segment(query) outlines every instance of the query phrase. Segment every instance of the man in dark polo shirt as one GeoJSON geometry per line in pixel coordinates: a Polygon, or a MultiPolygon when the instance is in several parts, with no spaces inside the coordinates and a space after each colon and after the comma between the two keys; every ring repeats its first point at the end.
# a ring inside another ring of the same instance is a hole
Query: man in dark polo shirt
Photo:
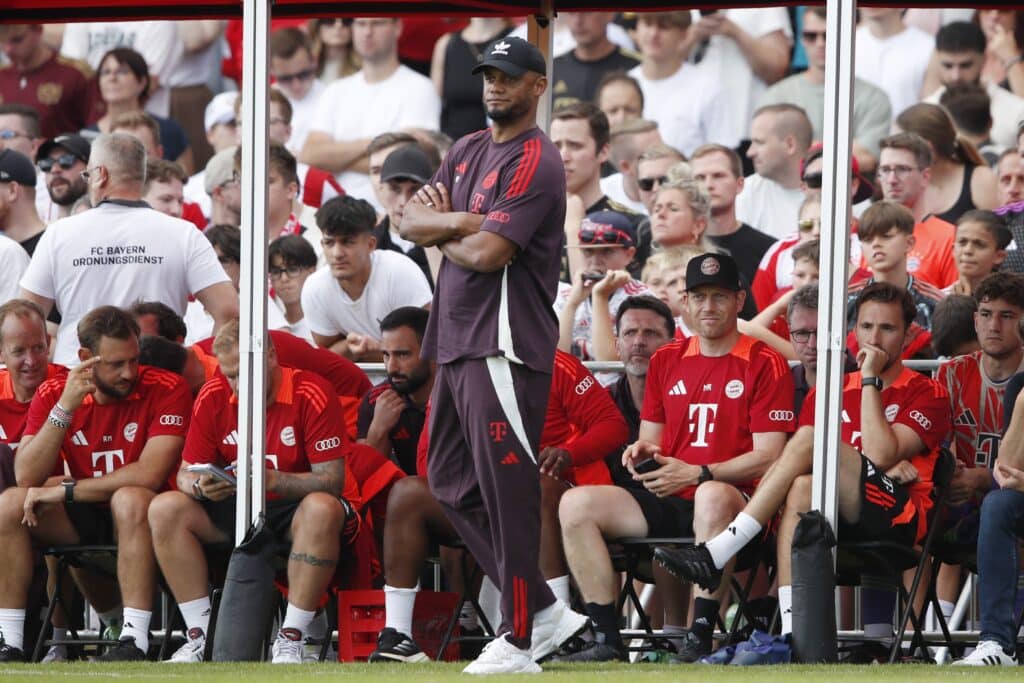
{"type": "Polygon", "coordinates": [[[394,251],[410,257],[420,268],[433,288],[434,282],[425,251],[422,247],[404,239],[397,233],[406,204],[431,177],[433,169],[429,158],[417,144],[408,144],[397,148],[387,155],[381,167],[378,197],[386,212],[385,218],[373,229],[373,234],[377,241],[376,248],[394,251]]]}
{"type": "Polygon", "coordinates": [[[81,66],[60,56],[42,40],[42,24],[14,24],[0,27],[0,44],[10,64],[0,69],[0,102],[19,102],[32,106],[40,115],[41,136],[50,137],[65,131],[78,131],[86,125],[88,91],[87,80],[81,66]]]}
{"type": "Polygon", "coordinates": [[[357,440],[373,447],[396,463],[408,475],[416,475],[416,448],[425,422],[427,402],[433,387],[435,370],[431,361],[422,359],[420,353],[423,336],[426,330],[429,313],[424,308],[406,306],[394,310],[381,321],[381,347],[387,379],[374,387],[364,396],[359,407],[357,440]]]}
{"type": "Polygon", "coordinates": [[[405,208],[401,236],[422,246],[437,245],[444,254],[422,354],[437,361],[438,369],[431,401],[429,468],[430,487],[467,547],[502,592],[502,618],[498,636],[465,671],[473,674],[539,672],[531,653],[568,640],[585,627],[586,619],[555,599],[538,569],[540,526],[539,446],[559,329],[551,305],[556,292],[565,214],[565,173],[556,148],[536,124],[537,102],[547,88],[543,55],[525,40],[508,37],[492,42],[474,71],[483,71],[485,107],[493,127],[462,138],[451,149],[438,172],[405,208]]]}

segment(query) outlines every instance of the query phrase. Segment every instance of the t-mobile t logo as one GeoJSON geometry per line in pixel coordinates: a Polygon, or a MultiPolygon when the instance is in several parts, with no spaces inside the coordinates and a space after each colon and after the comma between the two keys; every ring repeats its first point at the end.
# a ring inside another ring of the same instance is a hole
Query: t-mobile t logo
{"type": "Polygon", "coordinates": [[[707,437],[714,432],[714,421],[717,411],[717,403],[693,403],[689,405],[689,419],[693,420],[696,414],[696,422],[689,423],[689,429],[691,434],[695,434],[695,439],[691,442],[693,446],[704,447],[708,447],[707,437]]]}
{"type": "Polygon", "coordinates": [[[100,477],[110,473],[120,466],[124,465],[124,454],[123,449],[116,449],[107,451],[96,451],[91,454],[92,460],[92,465],[94,469],[93,476],[100,477]],[[102,466],[97,468],[99,461],[103,462],[102,466]]]}

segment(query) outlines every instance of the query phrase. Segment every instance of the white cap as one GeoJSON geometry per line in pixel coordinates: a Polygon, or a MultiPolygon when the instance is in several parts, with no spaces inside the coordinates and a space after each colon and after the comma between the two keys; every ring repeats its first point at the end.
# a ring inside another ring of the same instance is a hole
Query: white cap
{"type": "Polygon", "coordinates": [[[234,106],[239,93],[235,91],[219,93],[209,102],[205,110],[204,123],[206,132],[209,133],[215,125],[224,123],[235,120],[235,111],[234,106]]]}

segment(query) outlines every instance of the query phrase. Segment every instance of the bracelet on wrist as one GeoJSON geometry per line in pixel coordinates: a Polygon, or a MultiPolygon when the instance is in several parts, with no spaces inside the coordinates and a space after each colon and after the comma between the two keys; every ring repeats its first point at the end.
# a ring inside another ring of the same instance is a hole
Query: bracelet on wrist
{"type": "Polygon", "coordinates": [[[54,410],[51,410],[47,417],[47,421],[58,429],[67,430],[71,424],[70,418],[66,418],[62,415],[54,410]]]}
{"type": "Polygon", "coordinates": [[[199,480],[197,479],[193,481],[192,487],[193,491],[193,496],[196,500],[201,501],[205,501],[209,499],[202,490],[199,484],[199,480]]]}
{"type": "Polygon", "coordinates": [[[1021,63],[1024,58],[1022,55],[1017,55],[1015,56],[1003,61],[1002,64],[1005,72],[1010,69],[1014,66],[1021,63]]]}
{"type": "Polygon", "coordinates": [[[70,423],[72,420],[74,411],[69,411],[63,408],[58,401],[51,409],[51,413],[61,420],[70,423]]]}

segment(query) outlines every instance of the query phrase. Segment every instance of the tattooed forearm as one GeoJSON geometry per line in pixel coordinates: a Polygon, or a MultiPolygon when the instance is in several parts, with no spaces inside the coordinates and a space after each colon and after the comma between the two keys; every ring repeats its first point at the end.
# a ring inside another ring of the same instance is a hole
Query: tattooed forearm
{"type": "Polygon", "coordinates": [[[289,555],[289,560],[291,560],[305,563],[315,567],[329,567],[334,566],[337,564],[336,560],[325,558],[319,558],[305,553],[291,552],[289,555]]]}
{"type": "Polygon", "coordinates": [[[300,500],[308,494],[315,492],[324,492],[339,496],[343,489],[345,473],[344,459],[325,462],[312,465],[312,472],[304,473],[294,473],[276,472],[275,479],[272,492],[285,499],[294,500],[300,500]]]}

